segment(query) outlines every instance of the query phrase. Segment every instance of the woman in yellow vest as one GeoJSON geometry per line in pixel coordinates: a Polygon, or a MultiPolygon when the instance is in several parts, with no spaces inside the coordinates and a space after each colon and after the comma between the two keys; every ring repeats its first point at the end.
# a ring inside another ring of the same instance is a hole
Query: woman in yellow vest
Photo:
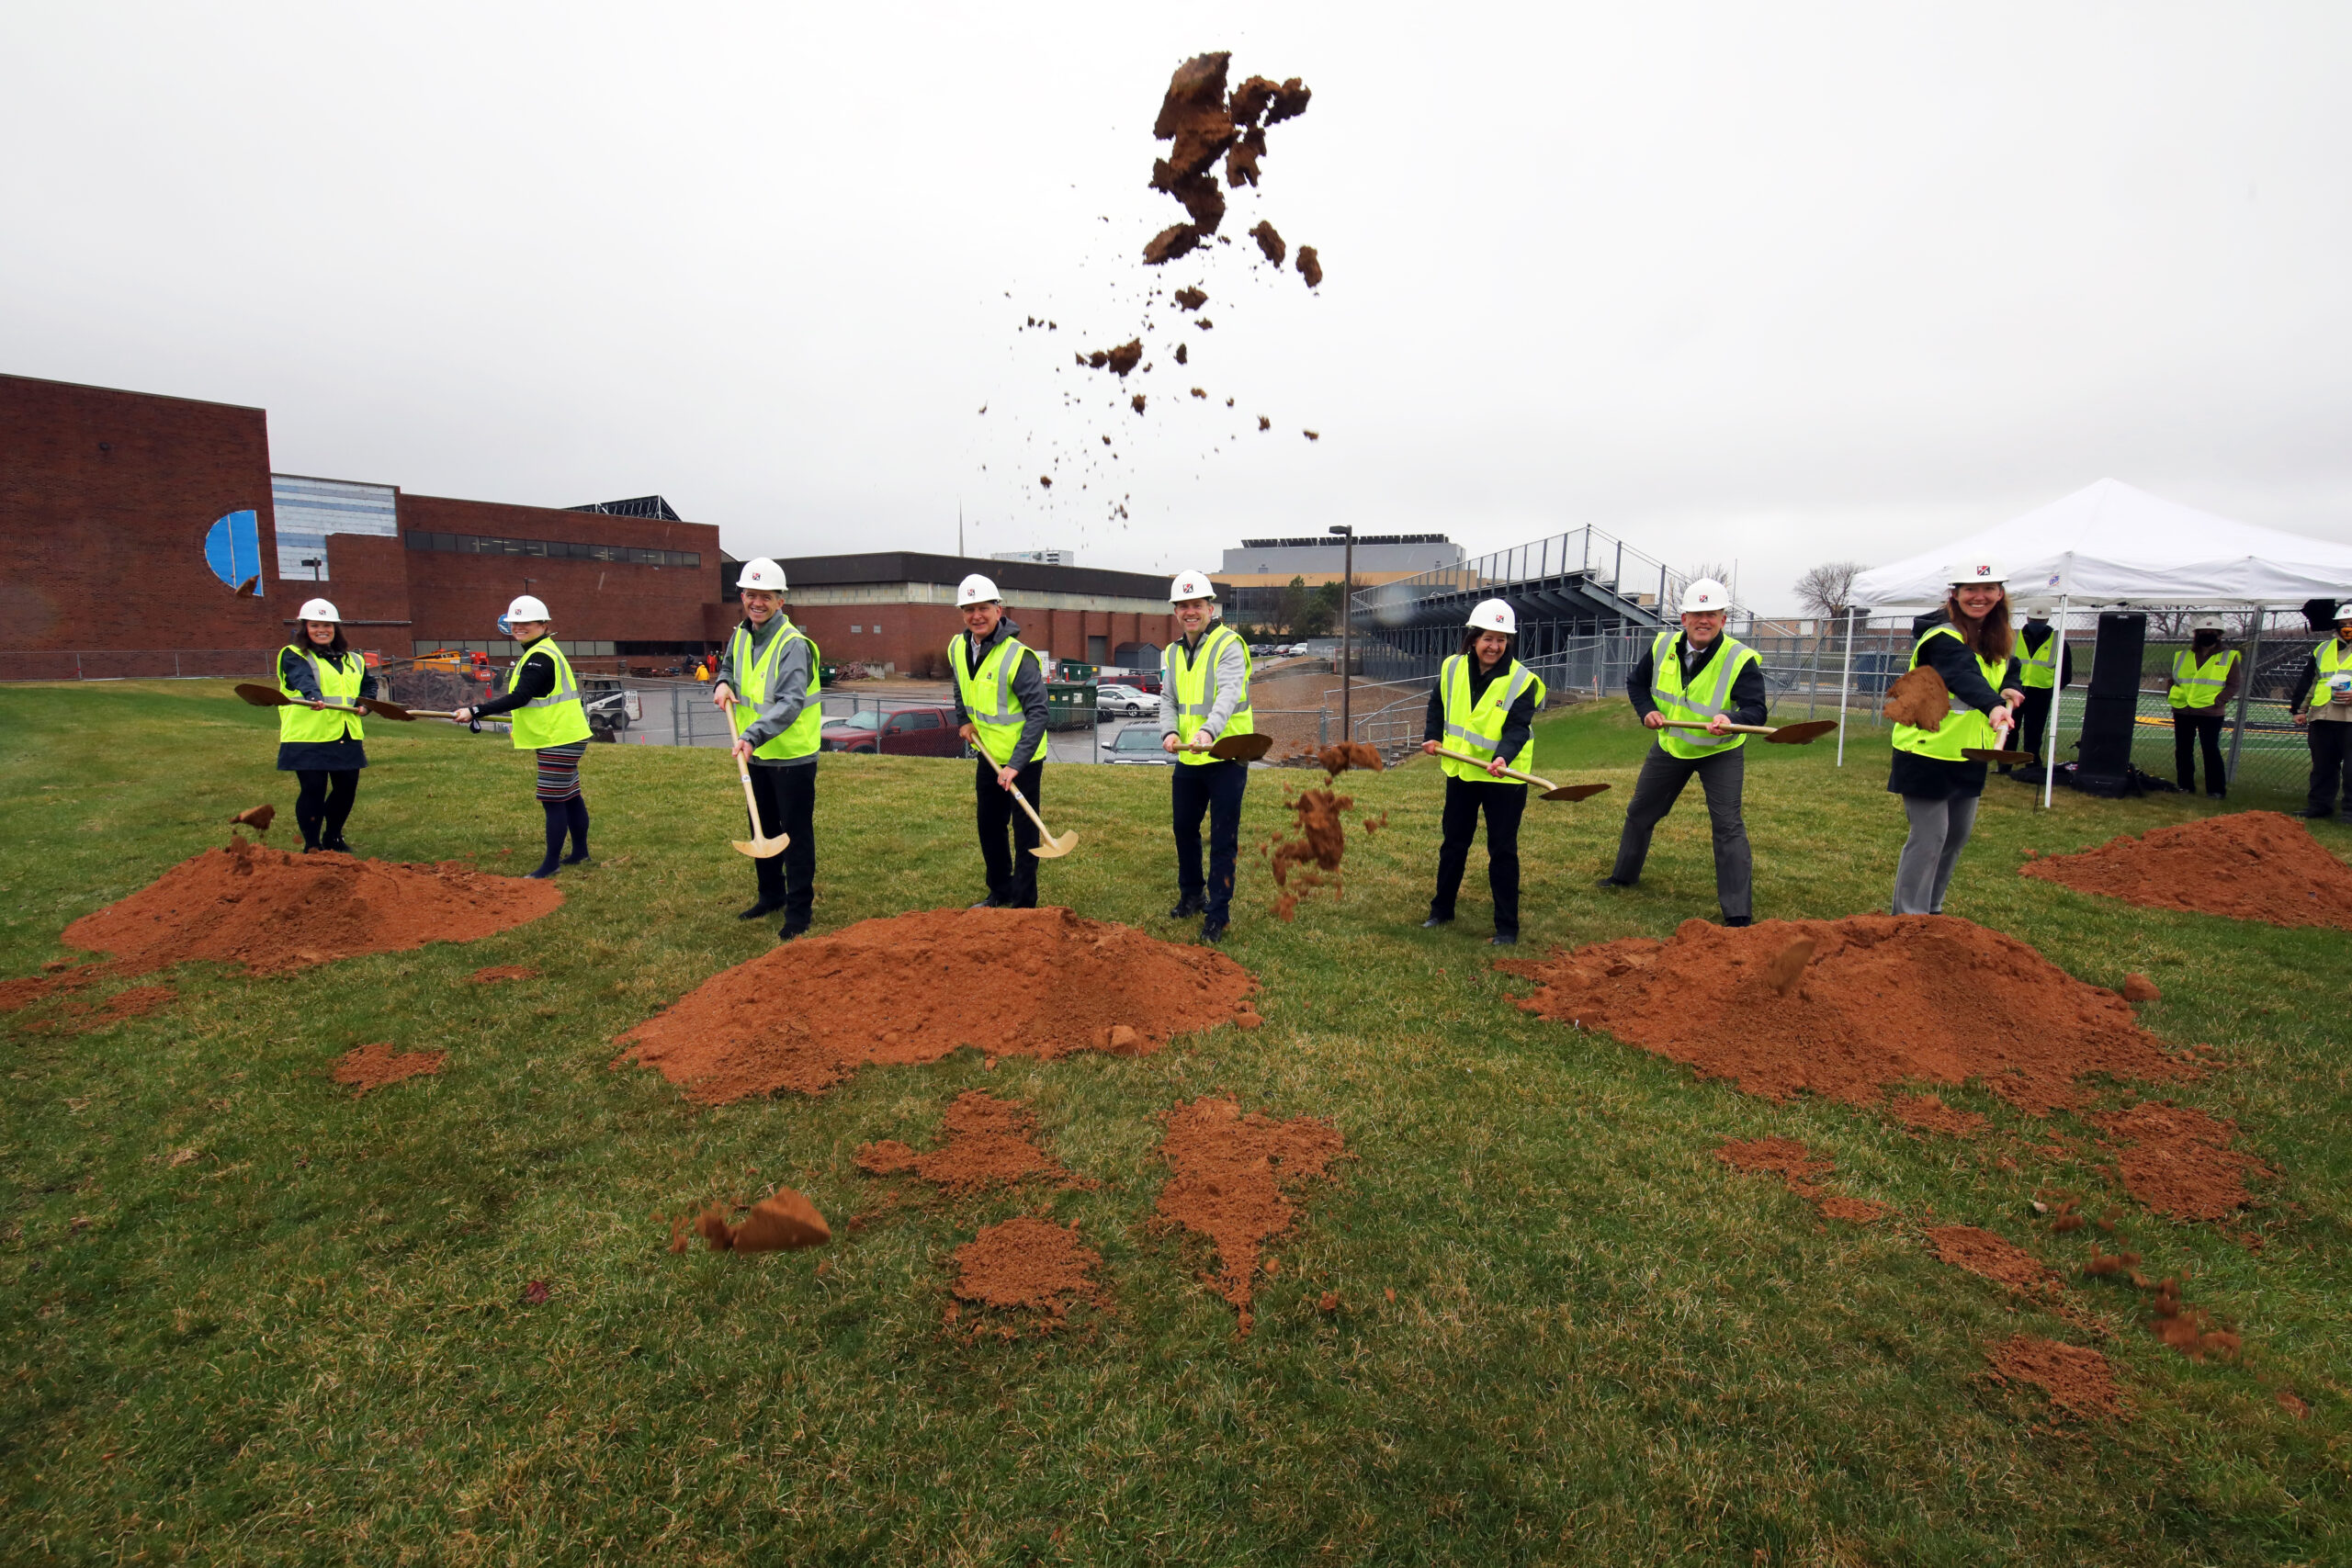
{"type": "Polygon", "coordinates": [[[2304,665],[2289,703],[2294,724],[2305,727],[2312,762],[2304,818],[2320,819],[2335,817],[2339,789],[2352,806],[2352,595],[2348,595],[2335,610],[2335,636],[2317,645],[2304,665]]]}
{"type": "Polygon", "coordinates": [[[1933,732],[1905,724],[1894,725],[1889,791],[1902,796],[1910,829],[1899,860],[1891,911],[1895,914],[1940,914],[1958,856],[1973,830],[1989,764],[1963,757],[1963,749],[1999,750],[2011,723],[2011,707],[2021,701],[2002,567],[1981,559],[1951,567],[1943,618],[1920,631],[1907,670],[1931,664],[1950,692],[1950,711],[1933,732]]]}
{"type": "Polygon", "coordinates": [[[1255,733],[1249,685],[1254,666],[1247,644],[1227,626],[1212,624],[1216,605],[1215,586],[1204,573],[1187,570],[1171,582],[1170,603],[1180,637],[1162,649],[1160,708],[1163,750],[1177,758],[1171,775],[1172,828],[1177,853],[1179,900],[1170,911],[1170,919],[1202,915],[1201,940],[1218,942],[1227,930],[1249,762],[1211,756],[1209,749],[1223,738],[1255,733]],[[1200,827],[1204,814],[1210,822],[1207,870],[1204,876],[1200,827]]]}
{"type": "Polygon", "coordinates": [[[1529,786],[1501,776],[1507,765],[1527,773],[1532,766],[1532,721],[1545,699],[1545,684],[1511,656],[1516,637],[1515,612],[1501,599],[1478,603],[1470,615],[1459,651],[1443,661],[1429,704],[1422,750],[1433,756],[1441,747],[1484,759],[1476,765],[1447,758],[1440,763],[1446,779],[1436,886],[1425,929],[1450,924],[1481,810],[1486,818],[1494,924],[1493,945],[1516,945],[1519,933],[1519,859],[1517,840],[1529,786]]]}
{"type": "Polygon", "coordinates": [[[580,789],[578,769],[591,735],[576,680],[565,656],[549,637],[550,618],[547,606],[535,596],[524,595],[513,600],[500,626],[522,649],[510,668],[506,694],[477,706],[454,709],[455,723],[509,714],[514,747],[537,753],[537,795],[545,818],[545,855],[539,866],[526,875],[540,880],[556,874],[560,864],[580,864],[589,860],[587,838],[590,820],[580,789]],[[567,830],[571,840],[571,853],[563,854],[567,830]]]}
{"type": "Polygon", "coordinates": [[[812,918],[815,866],[813,809],[821,726],[821,676],[817,647],[783,612],[786,576],[775,561],[760,558],[742,566],[738,584],[746,617],[730,635],[717,672],[711,700],[729,715],[737,736],[732,751],[751,779],[759,818],[754,828],[763,836],[785,835],[788,842],[780,855],[752,858],[757,897],[738,917],[748,921],[781,908],[785,915],[778,940],[790,941],[808,931],[812,918]]]}
{"type": "Polygon", "coordinates": [[[2180,789],[2193,793],[2196,784],[2196,750],[2201,740],[2208,796],[2218,799],[2226,797],[2226,778],[2220,739],[2227,703],[2237,694],[2241,675],[2239,651],[2223,646],[2223,626],[2219,616],[2203,616],[2193,624],[2191,648],[2175,652],[2167,701],[2174,711],[2176,769],[2180,789]]]}
{"type": "Polygon", "coordinates": [[[1017,787],[1034,808],[1042,809],[1042,771],[1047,749],[1047,697],[1039,658],[1018,640],[1019,626],[1005,615],[997,585],[983,574],[971,574],[960,583],[956,600],[967,630],[951,638],[947,659],[956,685],[956,715],[961,737],[976,749],[976,816],[988,886],[988,897],[974,908],[1036,908],[1037,829],[1026,813],[1016,813],[1010,793],[1017,787]]]}
{"type": "Polygon", "coordinates": [[[285,696],[302,705],[279,707],[278,770],[296,773],[299,783],[296,814],[305,853],[320,851],[352,853],[342,831],[355,803],[358,772],[367,767],[362,716],[356,710],[360,698],[377,695],[377,683],[359,655],[348,648],[335,605],[321,597],[305,602],[299,614],[301,633],[278,656],[278,688],[285,696]]]}

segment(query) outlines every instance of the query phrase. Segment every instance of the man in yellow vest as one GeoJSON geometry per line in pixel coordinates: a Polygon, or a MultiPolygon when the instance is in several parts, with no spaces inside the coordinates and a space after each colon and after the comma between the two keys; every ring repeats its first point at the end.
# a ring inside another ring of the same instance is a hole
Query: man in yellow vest
{"type": "Polygon", "coordinates": [[[819,649],[784,613],[786,575],[772,558],[746,562],[738,580],[746,617],[730,634],[720,658],[712,694],[713,702],[729,715],[736,734],[731,752],[748,771],[759,816],[756,829],[763,836],[786,835],[788,844],[780,855],[752,860],[756,878],[756,900],[737,918],[753,920],[781,908],[785,917],[778,940],[790,941],[809,929],[815,869],[813,807],[822,716],[819,649]]]}
{"type": "MultiPolygon", "coordinates": [[[[2020,687],[2023,696],[2013,732],[2014,748],[2036,753],[2045,765],[2052,751],[2048,722],[2056,694],[2072,683],[2072,650],[2050,619],[2054,607],[2048,599],[2036,599],[2024,604],[2025,619],[2018,630],[2016,656],[2020,669],[2020,687]]],[[[2042,781],[2039,765],[2013,771],[2010,764],[2001,764],[1999,773],[2037,785],[2042,781]]]]}
{"type": "Polygon", "coordinates": [[[2352,597],[2346,597],[2335,610],[2335,637],[2316,646],[2306,662],[2290,702],[2295,725],[2306,727],[2312,765],[2304,818],[2316,819],[2335,817],[2339,791],[2352,806],[2352,597]]]}
{"type": "Polygon", "coordinates": [[[1745,736],[1730,732],[1731,724],[1761,725],[1767,717],[1767,694],[1758,654],[1724,633],[1730,596],[1724,585],[1710,578],[1693,581],[1680,599],[1680,631],[1661,630],[1627,680],[1628,695],[1645,727],[1658,733],[1636,779],[1613,869],[1597,886],[1631,887],[1641,874],[1653,833],[1693,775],[1700,780],[1710,814],[1718,898],[1726,927],[1747,927],[1752,918],[1752,860],[1741,809],[1745,736]],[[1668,719],[1698,721],[1705,729],[1666,728],[1668,719]]]}
{"type": "Polygon", "coordinates": [[[2208,615],[2193,622],[2191,648],[2175,652],[2167,699],[2174,712],[2176,768],[2180,790],[2193,794],[2196,784],[2196,750],[2201,741],[2208,796],[2223,799],[2227,787],[2220,739],[2228,704],[2239,690],[2242,671],[2239,651],[2223,646],[2223,626],[2220,617],[2208,615]]]}
{"type": "Polygon", "coordinates": [[[962,738],[975,748],[977,824],[989,894],[976,908],[1036,908],[1038,830],[1027,814],[1017,812],[1010,794],[1017,788],[1035,808],[1042,809],[1042,771],[1047,750],[1047,696],[1040,658],[1019,640],[1020,626],[1006,616],[998,587],[989,576],[974,573],[962,580],[956,601],[967,628],[949,642],[948,660],[956,683],[956,716],[962,738]]]}
{"type": "Polygon", "coordinates": [[[1245,641],[1224,624],[1211,625],[1216,610],[1214,586],[1203,572],[1187,570],[1174,578],[1169,598],[1181,637],[1163,649],[1160,706],[1163,748],[1178,760],[1171,773],[1172,824],[1177,853],[1179,900],[1170,912],[1171,919],[1202,914],[1201,940],[1216,943],[1227,930],[1238,839],[1249,763],[1213,757],[1209,749],[1222,738],[1255,733],[1249,688],[1253,663],[1245,641]],[[1200,825],[1204,813],[1211,826],[1207,874],[1203,873],[1200,825]]]}

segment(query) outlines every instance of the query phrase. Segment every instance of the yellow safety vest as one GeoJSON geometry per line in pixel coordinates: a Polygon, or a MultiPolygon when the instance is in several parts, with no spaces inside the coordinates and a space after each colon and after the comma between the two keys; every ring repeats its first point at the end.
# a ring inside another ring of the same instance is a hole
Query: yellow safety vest
{"type": "MultiPolygon", "coordinates": [[[[1476,781],[1495,782],[1483,764],[1498,752],[1508,714],[1521,694],[1532,686],[1536,708],[1541,709],[1547,693],[1544,682],[1514,659],[1496,673],[1476,703],[1470,698],[1471,655],[1457,654],[1447,658],[1441,668],[1440,683],[1447,747],[1479,758],[1476,766],[1449,758],[1441,759],[1442,771],[1449,777],[1476,781]]],[[[1521,772],[1532,772],[1534,746],[1532,735],[1526,746],[1508,765],[1521,772]]]]}
{"type": "MultiPolygon", "coordinates": [[[[1987,716],[1954,694],[1950,697],[1951,714],[1938,729],[1931,732],[1905,724],[1896,724],[1892,731],[1894,748],[1945,761],[1963,761],[1963,748],[1996,749],[2000,741],[1987,716]]],[[[1975,661],[1987,684],[2000,692],[2007,660],[1976,656],[1975,661]]],[[[1921,651],[1932,637],[1946,636],[1961,641],[1959,633],[1948,624],[1930,627],[1917,639],[1906,671],[1919,667],[1921,651]]]]}
{"type": "Polygon", "coordinates": [[[1204,765],[1219,760],[1205,752],[1185,750],[1204,725],[1220,694],[1216,672],[1226,641],[1240,644],[1246,668],[1238,704],[1216,739],[1254,733],[1254,716],[1248,688],[1255,666],[1245,641],[1221,623],[1212,626],[1202,638],[1198,651],[1188,660],[1182,656],[1182,639],[1163,649],[1162,702],[1175,704],[1175,730],[1180,747],[1177,756],[1179,765],[1204,765]]]}
{"type": "Polygon", "coordinates": [[[2046,637],[2039,651],[2024,651],[2023,634],[2019,634],[2021,684],[2025,690],[2055,690],[2063,637],[2054,626],[2046,637]]]}
{"type": "MultiPolygon", "coordinates": [[[[1702,673],[1702,689],[1685,691],[1681,663],[1675,648],[1680,633],[1668,629],[1658,634],[1652,646],[1652,695],[1661,714],[1668,719],[1705,721],[1728,712],[1733,687],[1742,668],[1760,659],[1753,649],[1724,634],[1718,638],[1720,649],[1702,673]]],[[[1743,746],[1747,738],[1744,733],[1715,737],[1702,731],[1664,729],[1657,733],[1657,743],[1668,755],[1686,760],[1696,760],[1743,746]]]]}
{"type": "Polygon", "coordinates": [[[2338,717],[2352,709],[2339,709],[2330,714],[2331,696],[2327,683],[2336,675],[2352,673],[2352,650],[2338,638],[2331,637],[2315,648],[2312,655],[2319,670],[2312,690],[2306,700],[2309,711],[2315,716],[2338,717]]]}
{"type": "Polygon", "coordinates": [[[2173,662],[2168,700],[2174,709],[2211,707],[2219,702],[2221,689],[2239,656],[2236,649],[2223,649],[2199,664],[2192,649],[2177,651],[2173,662]]]}
{"type": "Polygon", "coordinates": [[[584,714],[577,682],[569,662],[552,639],[544,637],[526,648],[510,669],[507,692],[514,691],[526,661],[536,653],[544,652],[554,665],[555,685],[546,696],[533,699],[506,714],[512,727],[513,744],[518,749],[535,750],[562,746],[590,739],[591,729],[584,714]]]}
{"type": "MultiPolygon", "coordinates": [[[[308,706],[282,706],[278,710],[281,742],[315,743],[364,738],[364,727],[358,715],[312,709],[308,706]]],[[[321,657],[314,649],[290,644],[284,651],[293,652],[309,661],[324,702],[356,707],[365,675],[364,660],[356,653],[348,653],[340,660],[321,657]]],[[[300,704],[309,701],[284,682],[281,656],[280,692],[300,704]]]]}
{"type": "Polygon", "coordinates": [[[756,720],[758,708],[768,700],[778,659],[786,643],[797,640],[808,646],[810,665],[806,706],[781,735],[753,750],[754,758],[786,761],[818,752],[823,718],[820,698],[821,687],[819,649],[812,640],[779,613],[780,622],[756,658],[752,654],[751,634],[747,626],[740,624],[729,639],[729,660],[740,685],[731,716],[735,731],[740,736],[756,720]]]}
{"type": "Polygon", "coordinates": [[[958,632],[951,640],[948,654],[962,705],[980,744],[981,752],[992,765],[1023,767],[1046,756],[1049,736],[1041,733],[1033,754],[1016,761],[1010,756],[1019,740],[1025,718],[1011,686],[1020,658],[1035,654],[1015,637],[1004,637],[973,672],[967,653],[970,634],[958,632]]]}

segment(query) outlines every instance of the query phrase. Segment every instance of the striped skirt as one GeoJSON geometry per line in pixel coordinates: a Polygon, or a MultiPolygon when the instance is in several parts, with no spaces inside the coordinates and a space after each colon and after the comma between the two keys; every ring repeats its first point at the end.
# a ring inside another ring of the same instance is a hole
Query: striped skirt
{"type": "Polygon", "coordinates": [[[537,750],[537,799],[543,803],[560,803],[578,798],[581,794],[578,773],[581,759],[590,744],[585,739],[561,746],[537,750]]]}

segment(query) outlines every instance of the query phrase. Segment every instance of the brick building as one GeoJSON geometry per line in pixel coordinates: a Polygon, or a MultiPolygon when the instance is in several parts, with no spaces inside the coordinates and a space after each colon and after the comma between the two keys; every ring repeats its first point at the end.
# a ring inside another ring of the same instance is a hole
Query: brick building
{"type": "Polygon", "coordinates": [[[900,673],[944,676],[945,645],[964,626],[955,602],[956,586],[970,572],[984,572],[995,581],[1025,644],[1060,659],[1126,667],[1157,665],[1159,648],[1176,636],[1167,596],[1169,579],[1154,574],[904,552],[784,558],[789,613],[818,644],[828,660],[888,664],[900,673]]]}

